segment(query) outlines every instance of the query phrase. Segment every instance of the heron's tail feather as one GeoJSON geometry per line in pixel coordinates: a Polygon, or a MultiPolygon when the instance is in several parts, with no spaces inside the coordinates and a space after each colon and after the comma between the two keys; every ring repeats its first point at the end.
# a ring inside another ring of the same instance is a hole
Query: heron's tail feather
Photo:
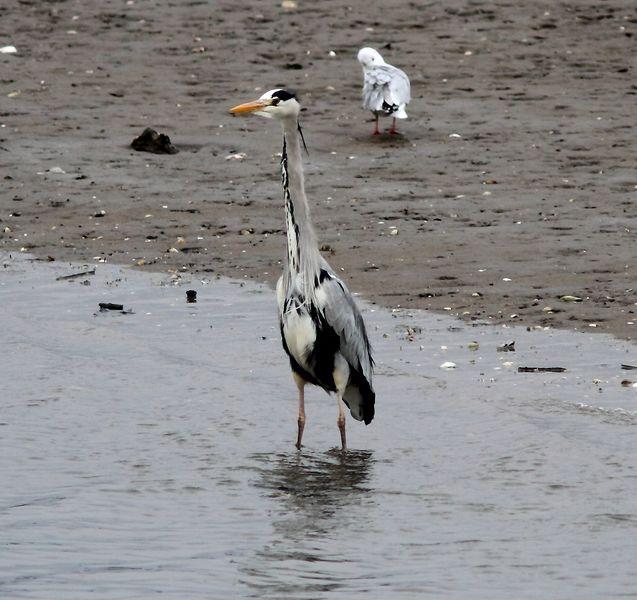
{"type": "Polygon", "coordinates": [[[350,379],[343,395],[343,399],[350,410],[351,414],[356,420],[363,421],[368,425],[373,420],[375,412],[375,393],[370,384],[364,376],[353,368],[350,372],[350,379]]]}

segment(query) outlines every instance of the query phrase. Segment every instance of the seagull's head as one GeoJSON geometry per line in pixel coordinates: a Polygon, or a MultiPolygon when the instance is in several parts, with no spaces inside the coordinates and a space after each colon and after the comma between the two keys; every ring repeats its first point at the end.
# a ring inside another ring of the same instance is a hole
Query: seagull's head
{"type": "Polygon", "coordinates": [[[386,64],[382,57],[378,51],[369,47],[365,47],[360,49],[358,53],[358,60],[361,65],[365,68],[369,68],[375,66],[382,65],[386,64]]]}
{"type": "Polygon", "coordinates": [[[264,117],[271,118],[284,119],[287,117],[298,117],[301,108],[294,93],[283,89],[274,89],[265,93],[256,100],[236,106],[228,110],[233,114],[254,113],[264,117]]]}

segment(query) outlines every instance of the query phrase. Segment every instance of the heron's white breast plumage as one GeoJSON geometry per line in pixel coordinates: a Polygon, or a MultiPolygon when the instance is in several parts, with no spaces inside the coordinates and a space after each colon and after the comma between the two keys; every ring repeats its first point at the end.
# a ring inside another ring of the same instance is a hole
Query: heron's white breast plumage
{"type": "Polygon", "coordinates": [[[295,296],[294,290],[302,283],[302,278],[299,274],[295,274],[291,277],[292,287],[292,293],[288,292],[288,298],[293,301],[289,303],[286,311],[286,293],[283,276],[277,281],[277,298],[282,329],[282,333],[289,351],[294,358],[303,368],[308,369],[307,358],[316,340],[317,333],[315,325],[300,299],[292,300],[295,296]],[[301,310],[296,309],[301,304],[301,310]]]}
{"type": "Polygon", "coordinates": [[[283,333],[289,351],[298,363],[307,370],[308,367],[307,358],[316,340],[316,328],[309,314],[303,311],[298,312],[294,310],[284,316],[283,325],[283,333]]]}

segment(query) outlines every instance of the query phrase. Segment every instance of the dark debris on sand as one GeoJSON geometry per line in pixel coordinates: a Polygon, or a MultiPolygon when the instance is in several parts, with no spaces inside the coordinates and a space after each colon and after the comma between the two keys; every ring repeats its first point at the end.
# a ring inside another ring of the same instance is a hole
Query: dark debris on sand
{"type": "Polygon", "coordinates": [[[131,146],[134,150],[159,154],[174,154],[178,153],[178,149],[172,144],[168,135],[158,132],[151,128],[146,128],[141,135],[137,137],[132,141],[131,146]]]}

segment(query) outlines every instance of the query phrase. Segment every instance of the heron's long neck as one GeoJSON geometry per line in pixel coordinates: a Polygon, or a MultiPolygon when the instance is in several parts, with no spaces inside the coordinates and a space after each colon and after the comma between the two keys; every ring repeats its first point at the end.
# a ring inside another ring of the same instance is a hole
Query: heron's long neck
{"type": "Polygon", "coordinates": [[[309,206],[305,195],[300,138],[297,119],[285,119],[283,123],[284,137],[281,165],[282,180],[284,191],[285,211],[287,235],[287,263],[290,274],[302,274],[304,284],[309,284],[318,271],[320,259],[320,255],[318,251],[315,233],[311,224],[309,206]]]}

